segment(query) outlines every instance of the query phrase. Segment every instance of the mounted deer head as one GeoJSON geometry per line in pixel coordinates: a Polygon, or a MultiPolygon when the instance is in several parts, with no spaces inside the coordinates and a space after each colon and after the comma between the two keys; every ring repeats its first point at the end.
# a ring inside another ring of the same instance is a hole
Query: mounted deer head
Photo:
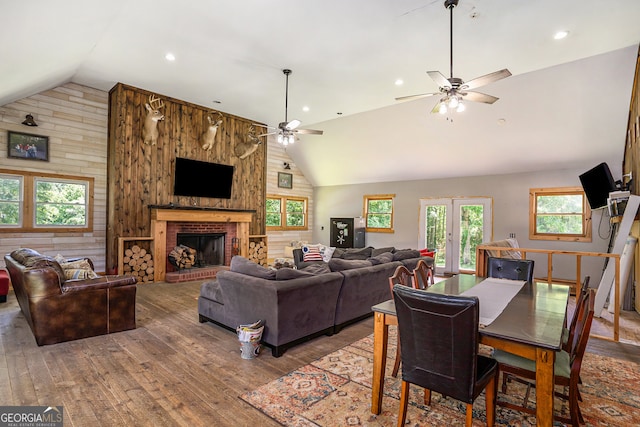
{"type": "Polygon", "coordinates": [[[157,129],[158,121],[164,120],[164,114],[159,111],[164,106],[163,101],[159,98],[152,94],[149,97],[149,102],[144,104],[147,111],[142,131],[143,141],[146,144],[156,145],[158,137],[158,131],[157,129]]]}
{"type": "Polygon", "coordinates": [[[257,149],[260,144],[262,144],[262,140],[255,136],[255,127],[251,126],[247,135],[248,141],[245,141],[237,143],[234,149],[235,154],[241,159],[244,159],[254,153],[257,149]]]}
{"type": "Polygon", "coordinates": [[[207,117],[209,124],[208,128],[202,136],[201,147],[205,150],[210,150],[215,142],[215,137],[218,129],[222,122],[224,116],[218,111],[218,120],[214,122],[211,116],[209,114],[207,117]]]}

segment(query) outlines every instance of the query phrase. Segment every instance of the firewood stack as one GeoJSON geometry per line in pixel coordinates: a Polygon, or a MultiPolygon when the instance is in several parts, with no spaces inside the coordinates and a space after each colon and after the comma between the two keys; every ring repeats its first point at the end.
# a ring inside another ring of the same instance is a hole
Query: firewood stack
{"type": "Polygon", "coordinates": [[[132,247],[125,250],[123,261],[124,274],[127,275],[136,277],[138,283],[143,282],[153,282],[154,278],[154,262],[151,254],[144,249],[137,245],[133,245],[132,247]]]}
{"type": "Polygon", "coordinates": [[[260,265],[267,266],[267,244],[263,241],[250,241],[249,246],[248,259],[260,265]]]}
{"type": "Polygon", "coordinates": [[[178,245],[169,253],[168,258],[170,262],[174,266],[179,269],[185,269],[193,267],[196,261],[196,257],[197,251],[194,249],[184,245],[178,245]]]}

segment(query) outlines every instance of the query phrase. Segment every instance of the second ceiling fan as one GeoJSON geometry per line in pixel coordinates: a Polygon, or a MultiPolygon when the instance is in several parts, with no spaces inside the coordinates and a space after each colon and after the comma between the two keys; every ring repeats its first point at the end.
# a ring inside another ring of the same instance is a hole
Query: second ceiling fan
{"type": "Polygon", "coordinates": [[[289,69],[284,69],[282,70],[286,77],[285,106],[285,121],[279,123],[277,128],[268,126],[267,127],[275,130],[258,136],[273,135],[277,135],[277,142],[285,146],[295,143],[296,135],[299,134],[305,134],[322,135],[323,131],[319,130],[305,129],[297,129],[301,122],[295,119],[288,121],[288,77],[293,72],[289,69]]]}
{"type": "Polygon", "coordinates": [[[458,5],[458,0],[445,0],[444,5],[450,12],[450,77],[446,78],[440,71],[428,71],[427,74],[439,85],[439,92],[405,96],[397,98],[395,100],[411,100],[431,96],[440,95],[444,95],[436,105],[431,112],[434,113],[446,114],[449,110],[454,110],[459,112],[464,111],[465,107],[463,101],[479,102],[488,104],[492,104],[499,99],[491,95],[473,91],[471,90],[510,76],[511,72],[507,69],[503,69],[495,72],[478,77],[467,82],[453,76],[453,8],[458,5]]]}

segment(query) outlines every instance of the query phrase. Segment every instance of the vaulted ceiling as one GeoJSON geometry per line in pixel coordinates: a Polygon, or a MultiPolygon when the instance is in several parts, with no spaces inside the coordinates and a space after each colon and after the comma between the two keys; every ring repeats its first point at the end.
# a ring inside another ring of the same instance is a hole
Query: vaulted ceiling
{"type": "Polygon", "coordinates": [[[3,18],[0,30],[0,106],[69,81],[108,91],[117,81],[273,126],[285,119],[285,67],[293,70],[289,80],[288,118],[301,119],[303,128],[323,129],[324,136],[305,135],[286,151],[314,186],[558,169],[621,160],[633,77],[640,38],[640,0],[461,0],[454,12],[454,76],[467,80],[507,67],[513,76],[478,89],[501,99],[492,105],[469,103],[464,113],[441,116],[430,112],[439,97],[430,97],[408,102],[395,102],[396,97],[438,90],[425,71],[436,70],[449,77],[449,14],[441,0],[215,0],[168,1],[153,0],[34,0],[6,2],[0,7],[3,18]],[[559,41],[552,38],[556,30],[569,30],[569,36],[559,41]],[[167,52],[176,56],[174,61],[165,60],[167,52]]]}

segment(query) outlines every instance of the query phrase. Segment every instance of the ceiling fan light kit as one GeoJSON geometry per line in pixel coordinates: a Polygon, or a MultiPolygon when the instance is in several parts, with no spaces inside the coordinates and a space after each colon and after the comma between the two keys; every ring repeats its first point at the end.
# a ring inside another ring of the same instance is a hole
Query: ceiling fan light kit
{"type": "MultiPolygon", "coordinates": [[[[276,135],[277,142],[285,147],[291,144],[295,143],[297,133],[298,134],[307,134],[322,135],[323,131],[319,130],[303,129],[297,129],[301,122],[295,119],[288,121],[288,77],[293,72],[289,69],[282,69],[286,79],[285,102],[285,121],[279,123],[277,127],[278,128],[270,127],[276,131],[267,133],[257,136],[259,137],[269,135],[276,135]]],[[[261,127],[265,125],[257,125],[261,127]]]]}
{"type": "Polygon", "coordinates": [[[459,0],[444,0],[444,6],[450,11],[450,77],[446,78],[440,71],[428,71],[427,73],[439,87],[439,92],[413,95],[396,98],[396,100],[410,100],[437,95],[444,95],[431,111],[433,113],[446,114],[451,111],[462,112],[466,109],[465,101],[478,102],[492,104],[499,99],[493,96],[471,90],[507,77],[511,76],[509,69],[503,69],[474,79],[467,82],[453,76],[453,8],[458,5],[459,0]]]}

